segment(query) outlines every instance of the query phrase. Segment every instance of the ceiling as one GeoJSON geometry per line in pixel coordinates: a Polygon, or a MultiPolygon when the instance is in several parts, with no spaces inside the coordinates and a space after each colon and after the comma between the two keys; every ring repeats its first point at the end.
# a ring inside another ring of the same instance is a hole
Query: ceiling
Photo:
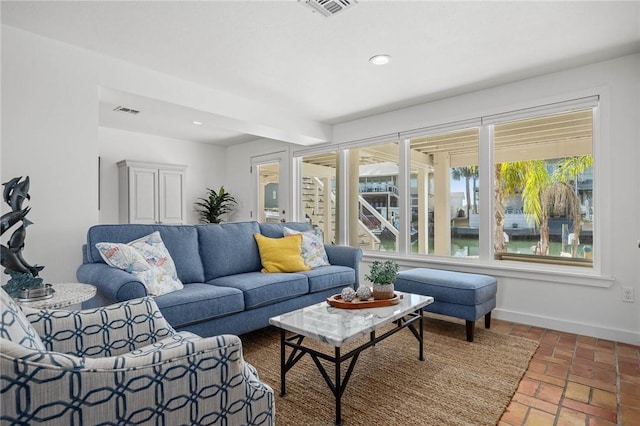
{"type": "MultiPolygon", "coordinates": [[[[2,23],[81,47],[259,103],[263,108],[325,125],[333,125],[350,120],[640,51],[640,2],[585,1],[501,2],[373,1],[361,0],[350,8],[328,18],[314,11],[303,1],[262,1],[146,1],[2,2],[2,23]],[[393,60],[383,67],[370,64],[367,59],[378,53],[390,54],[393,60]]],[[[173,138],[226,145],[255,139],[260,133],[241,132],[223,125],[195,126],[193,120],[206,122],[208,113],[106,88],[101,91],[100,125],[173,138]],[[112,111],[118,104],[144,110],[144,114],[133,115],[112,111]]]]}

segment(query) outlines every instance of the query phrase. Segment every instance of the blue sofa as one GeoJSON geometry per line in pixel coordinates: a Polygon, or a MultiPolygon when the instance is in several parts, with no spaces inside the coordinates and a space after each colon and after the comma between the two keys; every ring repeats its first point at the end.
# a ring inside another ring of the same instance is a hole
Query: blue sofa
{"type": "Polygon", "coordinates": [[[147,292],[141,281],[135,276],[106,264],[95,247],[97,242],[127,243],[158,230],[175,264],[178,276],[185,288],[154,298],[162,314],[175,329],[190,331],[201,336],[212,336],[222,334],[241,334],[268,326],[268,318],[322,301],[347,286],[357,288],[362,250],[348,246],[324,245],[330,265],[296,273],[262,273],[260,255],[253,233],[259,233],[271,238],[283,237],[283,225],[301,232],[310,229],[306,223],[293,222],[281,224],[250,222],[232,222],[220,224],[194,225],[149,225],[137,224],[95,225],[88,230],[87,242],[83,247],[83,263],[78,269],[76,275],[79,282],[92,284],[97,287],[97,295],[83,304],[83,308],[91,308],[146,296],[147,292]]]}

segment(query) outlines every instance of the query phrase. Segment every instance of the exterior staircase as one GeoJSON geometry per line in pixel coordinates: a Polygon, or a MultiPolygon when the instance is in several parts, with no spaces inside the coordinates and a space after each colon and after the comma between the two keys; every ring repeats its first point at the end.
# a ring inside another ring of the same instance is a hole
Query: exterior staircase
{"type": "MultiPolygon", "coordinates": [[[[336,211],[335,201],[336,199],[334,190],[325,191],[325,183],[318,177],[302,176],[302,204],[306,219],[314,227],[323,231],[325,243],[335,243],[336,227],[335,223],[336,211]]],[[[397,236],[399,231],[372,206],[361,196],[358,196],[359,201],[358,238],[357,246],[366,250],[378,251],[380,247],[380,240],[378,236],[381,229],[388,229],[397,236]]]]}

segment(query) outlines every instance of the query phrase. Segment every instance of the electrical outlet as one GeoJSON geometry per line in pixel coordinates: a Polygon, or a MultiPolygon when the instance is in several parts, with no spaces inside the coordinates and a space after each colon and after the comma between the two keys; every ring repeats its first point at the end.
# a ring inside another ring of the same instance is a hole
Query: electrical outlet
{"type": "Polygon", "coordinates": [[[625,302],[634,302],[634,289],[631,287],[623,287],[622,290],[622,300],[625,302]]]}

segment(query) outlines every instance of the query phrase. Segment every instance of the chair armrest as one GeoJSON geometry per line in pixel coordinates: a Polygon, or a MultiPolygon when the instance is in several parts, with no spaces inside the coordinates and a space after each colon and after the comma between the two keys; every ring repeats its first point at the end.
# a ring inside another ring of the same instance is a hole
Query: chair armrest
{"type": "Polygon", "coordinates": [[[85,357],[84,368],[94,371],[112,371],[116,369],[131,369],[157,367],[164,364],[180,361],[187,363],[187,357],[193,358],[207,352],[225,351],[225,355],[221,361],[230,361],[235,362],[242,359],[242,345],[238,337],[234,335],[219,335],[207,338],[203,338],[190,332],[181,332],[127,353],[117,356],[101,358],[97,357],[85,357]]]}
{"type": "Polygon", "coordinates": [[[330,264],[350,267],[355,270],[355,288],[358,288],[359,284],[359,267],[363,254],[361,249],[349,246],[325,244],[325,249],[330,264]]]}
{"type": "Polygon", "coordinates": [[[3,380],[0,384],[3,406],[2,418],[22,425],[24,420],[46,416],[52,424],[72,424],[72,420],[81,424],[96,424],[102,422],[113,424],[131,423],[132,419],[144,419],[145,423],[182,424],[261,424],[273,426],[275,415],[273,390],[259,379],[254,370],[243,358],[241,341],[237,336],[222,335],[204,339],[187,333],[182,342],[168,344],[161,348],[109,358],[81,358],[24,348],[12,342],[8,352],[4,348],[0,356],[2,373],[11,372],[11,380],[3,380]],[[18,399],[26,393],[30,396],[29,404],[18,404],[18,399]],[[68,391],[70,383],[74,384],[74,392],[68,391]]]}
{"type": "Polygon", "coordinates": [[[22,309],[33,326],[48,350],[81,356],[91,356],[108,357],[130,352],[176,333],[160,312],[155,301],[149,296],[103,307],[84,310],[40,310],[24,307],[22,309]]]}
{"type": "Polygon", "coordinates": [[[76,276],[79,282],[91,284],[97,286],[98,298],[106,301],[109,303],[113,303],[147,296],[146,288],[140,279],[129,273],[102,263],[90,263],[80,265],[76,273],[76,276]]]}
{"type": "MultiPolygon", "coordinates": [[[[4,372],[7,372],[7,378],[10,374],[14,374],[18,371],[23,372],[23,370],[5,369],[5,362],[21,364],[28,364],[34,368],[78,370],[84,368],[84,358],[68,354],[40,350],[36,349],[28,348],[12,341],[0,338],[0,343],[2,350],[0,353],[0,358],[2,362],[3,380],[0,384],[5,385],[4,377],[4,372]]],[[[1,389],[0,395],[5,389],[1,389]]]]}

